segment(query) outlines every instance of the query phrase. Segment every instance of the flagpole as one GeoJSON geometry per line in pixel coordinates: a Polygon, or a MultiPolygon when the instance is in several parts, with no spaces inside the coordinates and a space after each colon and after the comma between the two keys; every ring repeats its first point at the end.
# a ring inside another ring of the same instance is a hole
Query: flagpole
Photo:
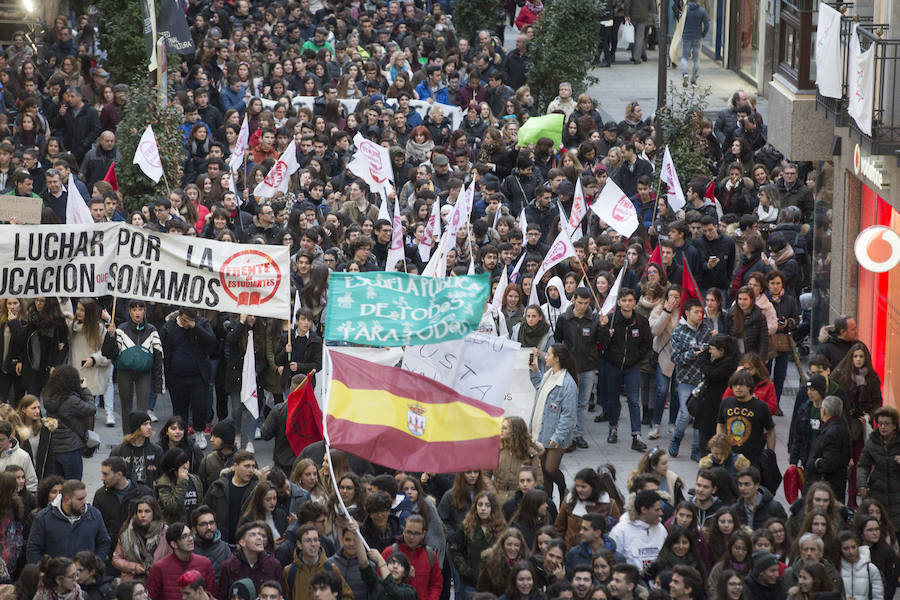
{"type": "Polygon", "coordinates": [[[167,178],[165,171],[163,167],[162,172],[162,173],[164,184],[167,190],[167,195],[171,194],[171,192],[167,178]]]}
{"type": "Polygon", "coordinates": [[[589,277],[586,272],[583,262],[579,261],[581,269],[588,284],[588,288],[596,304],[597,304],[598,310],[601,308],[601,304],[598,299],[595,293],[589,277]]]}

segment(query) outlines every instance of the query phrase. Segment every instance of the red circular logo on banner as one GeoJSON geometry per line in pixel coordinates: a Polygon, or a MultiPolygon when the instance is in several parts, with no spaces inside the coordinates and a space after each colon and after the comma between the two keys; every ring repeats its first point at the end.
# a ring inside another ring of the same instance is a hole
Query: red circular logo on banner
{"type": "Polygon", "coordinates": [[[618,221],[624,221],[637,214],[636,213],[633,203],[628,198],[623,195],[617,202],[613,209],[612,216],[618,221]]]}
{"type": "Polygon", "coordinates": [[[284,161],[280,160],[271,168],[265,179],[265,183],[271,187],[275,188],[279,187],[287,171],[287,165],[284,161]]]}
{"type": "Polygon", "coordinates": [[[255,249],[249,249],[233,254],[224,261],[220,270],[220,280],[225,291],[239,306],[259,305],[267,302],[273,298],[279,287],[282,280],[282,275],[276,261],[266,253],[255,249]]]}

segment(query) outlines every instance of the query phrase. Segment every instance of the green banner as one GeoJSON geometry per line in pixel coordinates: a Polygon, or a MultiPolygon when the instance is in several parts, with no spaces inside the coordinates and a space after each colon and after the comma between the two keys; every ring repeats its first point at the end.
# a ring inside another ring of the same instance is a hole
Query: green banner
{"type": "Polygon", "coordinates": [[[325,339],[368,346],[393,347],[407,345],[424,345],[462,338],[477,328],[490,290],[489,274],[443,278],[384,272],[356,273],[332,272],[329,277],[328,298],[325,319],[325,339]]]}
{"type": "Polygon", "coordinates": [[[554,148],[558,149],[561,145],[564,119],[564,115],[553,113],[548,115],[529,117],[522,125],[519,130],[518,137],[518,146],[523,147],[534,144],[542,137],[546,137],[554,141],[554,148]]]}

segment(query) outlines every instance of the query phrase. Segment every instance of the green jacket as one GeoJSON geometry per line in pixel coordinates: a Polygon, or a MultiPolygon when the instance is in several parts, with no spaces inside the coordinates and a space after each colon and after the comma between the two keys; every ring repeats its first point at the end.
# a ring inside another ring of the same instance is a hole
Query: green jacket
{"type": "Polygon", "coordinates": [[[368,588],[375,591],[369,595],[369,600],[417,600],[417,594],[414,588],[410,585],[406,583],[397,583],[390,573],[381,580],[377,574],[375,567],[370,563],[362,571],[363,578],[368,588]]]}

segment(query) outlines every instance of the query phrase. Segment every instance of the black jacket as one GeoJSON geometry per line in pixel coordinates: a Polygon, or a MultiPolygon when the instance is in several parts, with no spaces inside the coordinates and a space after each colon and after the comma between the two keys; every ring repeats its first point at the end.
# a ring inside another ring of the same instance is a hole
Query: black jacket
{"type": "MultiPolygon", "coordinates": [[[[184,333],[188,338],[191,352],[198,364],[203,383],[208,385],[211,377],[211,367],[209,357],[209,351],[217,345],[217,339],[208,319],[197,316],[194,327],[190,329],[183,329],[184,333]]],[[[167,375],[171,370],[171,362],[176,353],[173,347],[175,328],[179,328],[176,315],[168,319],[160,329],[159,333],[163,347],[164,365],[167,375]]]]}
{"type": "Polygon", "coordinates": [[[648,319],[634,310],[630,318],[625,317],[617,308],[610,322],[600,328],[600,341],[604,347],[605,360],[618,370],[625,370],[638,364],[651,354],[653,337],[650,328],[648,319]]]}
{"type": "Polygon", "coordinates": [[[262,440],[268,440],[275,439],[273,457],[275,465],[288,474],[291,470],[296,457],[286,435],[287,413],[287,400],[275,405],[269,413],[260,429],[262,440]]]}
{"type": "Polygon", "coordinates": [[[137,446],[124,442],[111,450],[110,456],[118,456],[124,459],[129,469],[127,475],[131,480],[151,487],[160,474],[159,467],[163,454],[162,448],[149,440],[145,440],[143,445],[137,446]]]}
{"type": "Polygon", "coordinates": [[[649,177],[653,177],[653,169],[651,164],[647,161],[638,157],[635,162],[632,168],[629,162],[624,162],[612,177],[613,181],[617,184],[626,196],[630,197],[637,194],[637,181],[640,176],[645,175],[649,177]]]}
{"type": "Polygon", "coordinates": [[[694,240],[694,246],[699,251],[701,260],[701,268],[695,275],[697,279],[697,284],[704,290],[714,287],[724,290],[728,289],[734,272],[736,259],[736,248],[734,240],[726,236],[720,235],[714,240],[710,241],[704,236],[694,240]],[[713,267],[709,267],[708,263],[711,256],[717,257],[720,261],[713,267]]]}
{"type": "MultiPolygon", "coordinates": [[[[237,523],[229,523],[229,500],[228,496],[229,484],[233,475],[232,469],[224,470],[222,476],[215,480],[204,495],[203,503],[211,508],[215,514],[223,540],[229,543],[234,543],[234,537],[237,527],[237,523]]],[[[240,512],[243,513],[247,506],[253,490],[258,483],[258,478],[254,475],[247,486],[240,512]]]]}
{"type": "Polygon", "coordinates": [[[512,50],[506,56],[501,68],[506,75],[506,82],[512,89],[516,90],[526,83],[527,76],[527,72],[529,64],[527,52],[521,55],[518,50],[512,50]]]}
{"type": "MultiPolygon", "coordinates": [[[[283,387],[288,387],[292,376],[298,374],[306,374],[315,369],[318,373],[322,368],[322,360],[323,342],[320,336],[311,328],[305,344],[301,349],[297,343],[298,336],[291,335],[291,352],[289,356],[284,346],[275,355],[275,365],[284,366],[282,377],[283,387]],[[291,371],[290,367],[291,362],[297,363],[297,371],[291,371]]],[[[315,375],[311,381],[315,386],[315,375]]]]}
{"type": "Polygon", "coordinates": [[[148,496],[155,497],[153,490],[149,487],[132,481],[120,497],[118,493],[103,486],[96,491],[92,502],[93,506],[99,510],[107,530],[114,541],[110,548],[110,557],[115,549],[121,527],[130,514],[136,501],[141,497],[148,496]]]}
{"type": "Polygon", "coordinates": [[[810,450],[805,467],[805,484],[807,488],[815,481],[826,481],[831,487],[838,501],[844,501],[846,491],[848,467],[851,457],[850,433],[846,421],[838,417],[830,419],[824,423],[810,450]]]}
{"type": "Polygon", "coordinates": [[[509,201],[508,205],[511,216],[518,218],[520,213],[526,205],[534,199],[537,186],[541,183],[539,175],[535,174],[529,177],[521,175],[518,169],[514,169],[512,174],[505,178],[501,185],[501,191],[509,201]]]}
{"type": "Polygon", "coordinates": [[[598,343],[601,339],[601,327],[597,314],[591,309],[582,317],[576,317],[572,305],[558,318],[554,335],[556,342],[565,344],[577,362],[579,373],[597,369],[599,356],[598,349],[598,343]]]}
{"type": "Polygon", "coordinates": [[[50,450],[54,453],[70,452],[84,449],[87,427],[86,418],[95,414],[96,408],[92,394],[85,387],[79,393],[73,392],[66,394],[59,394],[44,398],[44,404],[48,416],[57,419],[58,425],[50,440],[50,450]]]}
{"type": "Polygon", "coordinates": [[[769,518],[777,518],[786,519],[787,515],[781,503],[764,487],[759,487],[759,493],[763,495],[761,500],[754,510],[752,523],[747,523],[746,512],[743,505],[743,501],[740,498],[731,508],[732,512],[740,523],[749,527],[753,530],[760,529],[769,518]]]}
{"type": "Polygon", "coordinates": [[[745,315],[743,334],[738,334],[734,333],[734,312],[741,309],[735,304],[732,309],[726,313],[725,320],[729,334],[743,341],[744,344],[743,353],[755,353],[766,361],[769,341],[767,323],[760,309],[754,304],[749,315],[745,315]]]}
{"type": "Polygon", "coordinates": [[[840,339],[833,331],[829,336],[827,340],[819,345],[817,352],[822,354],[828,358],[831,364],[832,372],[848,352],[850,348],[857,342],[840,339]]]}
{"type": "Polygon", "coordinates": [[[708,351],[704,351],[700,356],[698,366],[705,375],[705,385],[699,400],[698,407],[694,414],[695,426],[703,433],[711,437],[716,433],[718,415],[723,394],[728,386],[728,380],[734,373],[738,365],[738,355],[725,355],[721,359],[713,361],[708,351]]]}
{"type": "Polygon", "coordinates": [[[761,584],[749,573],[744,579],[744,588],[743,598],[746,600],[786,600],[786,595],[778,582],[771,586],[765,586],[761,584]]]}
{"type": "Polygon", "coordinates": [[[85,103],[81,108],[76,116],[74,111],[70,106],[63,117],[57,117],[55,124],[63,130],[63,142],[66,148],[71,150],[79,164],[80,164],[102,131],[98,113],[93,107],[85,103]]]}

